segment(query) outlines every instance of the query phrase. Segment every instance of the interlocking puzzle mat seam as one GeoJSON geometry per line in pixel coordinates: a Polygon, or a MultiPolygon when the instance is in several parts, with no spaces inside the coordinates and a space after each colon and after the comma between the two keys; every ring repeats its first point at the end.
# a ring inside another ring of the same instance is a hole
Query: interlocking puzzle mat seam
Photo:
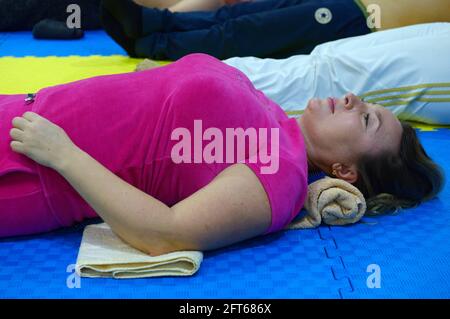
{"type": "MultiPolygon", "coordinates": [[[[320,237],[322,253],[321,256],[328,260],[328,274],[335,284],[329,282],[328,291],[325,291],[322,296],[341,298],[350,297],[355,291],[355,287],[353,283],[354,277],[350,274],[345,261],[346,257],[339,249],[338,241],[333,237],[333,233],[331,227],[323,227],[318,230],[316,235],[320,237]],[[336,296],[329,291],[336,288],[336,296]]],[[[78,50],[84,50],[81,54],[77,54],[71,51],[69,57],[65,51],[61,56],[54,52],[50,58],[57,58],[70,60],[75,58],[86,59],[92,58],[101,59],[107,59],[112,57],[121,58],[128,58],[120,53],[120,51],[113,48],[110,52],[115,52],[113,55],[105,56],[98,52],[91,56],[85,47],[78,50]]],[[[438,132],[445,129],[439,126],[425,126],[418,124],[420,131],[427,131],[438,132]]],[[[0,34],[0,56],[4,53],[6,54],[4,50],[2,52],[2,45],[10,39],[10,34],[0,34]]],[[[34,56],[29,55],[21,57],[11,56],[9,58],[23,59],[35,58],[46,59],[49,55],[34,56]]],[[[137,293],[135,296],[142,297],[142,294],[137,293]]],[[[192,292],[192,296],[200,296],[192,292]]],[[[324,276],[324,271],[319,274],[324,276]]],[[[47,48],[48,53],[50,49],[53,50],[52,48],[47,48]]],[[[26,293],[28,288],[24,287],[26,293]]],[[[3,58],[0,57],[0,64],[3,58]]],[[[127,292],[123,290],[122,294],[127,292]]],[[[75,241],[79,241],[79,237],[75,241]]],[[[303,237],[299,235],[298,238],[303,237]]],[[[322,297],[317,295],[315,297],[322,297]]],[[[22,52],[24,55],[26,52],[22,52]]],[[[107,286],[112,284],[107,284],[107,286]]]]}
{"type": "Polygon", "coordinates": [[[80,289],[70,289],[66,288],[67,266],[75,262],[83,227],[78,226],[46,234],[16,239],[0,239],[0,263],[3,271],[0,275],[0,298],[188,298],[296,298],[339,298],[339,286],[332,276],[331,265],[324,254],[323,243],[319,238],[317,230],[295,231],[283,232],[258,238],[220,250],[205,253],[205,259],[198,273],[191,277],[141,279],[135,280],[96,279],[81,278],[80,289]]]}
{"type": "MultiPolygon", "coordinates": [[[[206,255],[205,262],[197,275],[190,278],[133,281],[119,283],[113,280],[82,280],[82,290],[68,290],[64,287],[67,264],[75,262],[76,254],[81,237],[80,229],[32,238],[28,241],[16,242],[0,240],[0,261],[3,271],[0,275],[0,287],[12,286],[11,290],[2,296],[40,298],[44,297],[61,298],[141,298],[145,297],[154,298],[178,297],[185,298],[250,297],[299,298],[355,298],[363,296],[374,298],[378,296],[355,294],[358,285],[364,284],[354,271],[349,269],[349,256],[354,259],[353,255],[367,257],[366,246],[359,247],[359,251],[347,247],[345,251],[335,232],[344,228],[322,227],[317,230],[305,231],[292,231],[259,239],[243,245],[206,255]],[[241,278],[237,281],[233,282],[234,278],[241,278]],[[227,284],[230,288],[222,288],[227,284]]],[[[368,228],[360,224],[346,228],[352,235],[349,242],[359,242],[368,228]]],[[[434,142],[449,137],[448,130],[440,130],[436,132],[421,133],[434,143],[434,153],[438,144],[434,142]]],[[[421,213],[413,220],[418,226],[435,232],[440,229],[429,225],[434,216],[423,219],[425,214],[421,213]]],[[[368,230],[378,232],[382,236],[389,228],[384,229],[380,226],[368,230]]],[[[427,208],[440,209],[435,203],[430,203],[427,208]]],[[[387,225],[396,232],[400,225],[387,225]]],[[[406,283],[411,279],[408,273],[403,276],[406,283]]],[[[390,220],[395,221],[400,217],[394,216],[390,220]]],[[[442,233],[436,239],[445,238],[442,233]]],[[[383,248],[384,243],[378,243],[379,247],[383,248]]],[[[418,290],[414,296],[421,295],[418,290]]],[[[407,246],[401,249],[411,249],[407,246]]],[[[389,258],[383,261],[389,263],[389,258]]],[[[426,236],[433,235],[425,232],[426,236]]]]}
{"type": "MultiPolygon", "coordinates": [[[[450,298],[450,248],[446,243],[446,239],[450,234],[450,204],[450,186],[448,182],[437,198],[412,209],[405,210],[396,214],[372,218],[366,217],[359,223],[350,227],[344,226],[320,227],[320,236],[328,242],[326,249],[327,257],[335,260],[332,271],[337,279],[348,279],[351,289],[347,286],[338,290],[342,299],[370,298],[450,298]],[[379,277],[378,287],[369,286],[370,280],[378,272],[379,277]],[[369,266],[377,266],[378,270],[373,268],[369,270],[369,266]]],[[[449,150],[442,148],[442,142],[450,142],[450,131],[446,129],[438,129],[431,132],[419,132],[419,138],[421,138],[427,153],[441,164],[448,176],[450,168],[447,163],[450,158],[449,150]]]]}
{"type": "Polygon", "coordinates": [[[354,290],[351,277],[346,268],[344,261],[342,257],[339,253],[339,249],[337,243],[333,237],[331,233],[330,226],[321,226],[318,230],[319,236],[324,243],[324,251],[325,257],[332,261],[332,265],[330,269],[334,279],[339,283],[339,288],[338,292],[341,299],[343,299],[343,292],[353,292],[354,290]]]}

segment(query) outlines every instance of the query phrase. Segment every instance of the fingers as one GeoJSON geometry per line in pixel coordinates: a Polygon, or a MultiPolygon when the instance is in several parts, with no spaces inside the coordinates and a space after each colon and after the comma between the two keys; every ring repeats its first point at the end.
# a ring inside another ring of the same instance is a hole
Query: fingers
{"type": "Polygon", "coordinates": [[[33,112],[28,111],[26,112],[21,116],[25,119],[31,122],[41,117],[37,114],[33,112]]]}
{"type": "Polygon", "coordinates": [[[28,126],[31,122],[39,117],[36,113],[30,112],[25,112],[21,117],[17,117],[13,118],[12,123],[13,127],[10,131],[10,136],[13,140],[10,144],[11,148],[16,152],[24,154],[24,143],[23,145],[25,131],[28,126]]]}
{"type": "Polygon", "coordinates": [[[17,117],[13,118],[12,123],[13,127],[23,130],[32,122],[40,118],[42,118],[41,116],[33,112],[27,111],[21,117],[17,117]]]}
{"type": "Polygon", "coordinates": [[[13,127],[22,130],[23,130],[31,123],[28,120],[22,117],[15,117],[14,119],[13,117],[12,123],[13,127]]]}
{"type": "Polygon", "coordinates": [[[22,142],[23,140],[24,135],[24,131],[16,128],[14,128],[10,130],[10,135],[12,139],[18,141],[22,142]]]}
{"type": "Polygon", "coordinates": [[[12,150],[18,153],[25,154],[24,148],[24,144],[20,142],[16,141],[12,141],[10,144],[12,150]]]}

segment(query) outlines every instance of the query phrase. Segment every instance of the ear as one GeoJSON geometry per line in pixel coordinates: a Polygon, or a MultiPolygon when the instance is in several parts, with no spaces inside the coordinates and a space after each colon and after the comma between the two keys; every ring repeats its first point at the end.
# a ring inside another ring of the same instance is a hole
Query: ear
{"type": "Polygon", "coordinates": [[[335,172],[335,178],[338,178],[346,181],[351,184],[352,184],[357,181],[358,177],[358,172],[356,166],[357,165],[351,164],[352,165],[347,165],[339,163],[334,163],[332,166],[332,172],[335,172]]]}

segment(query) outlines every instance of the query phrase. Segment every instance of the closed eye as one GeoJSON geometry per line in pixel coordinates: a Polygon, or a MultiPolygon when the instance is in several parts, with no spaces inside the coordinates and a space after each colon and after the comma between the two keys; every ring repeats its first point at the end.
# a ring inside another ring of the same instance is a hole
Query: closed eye
{"type": "Polygon", "coordinates": [[[368,126],[369,118],[370,114],[367,114],[365,115],[366,127],[368,126]]]}

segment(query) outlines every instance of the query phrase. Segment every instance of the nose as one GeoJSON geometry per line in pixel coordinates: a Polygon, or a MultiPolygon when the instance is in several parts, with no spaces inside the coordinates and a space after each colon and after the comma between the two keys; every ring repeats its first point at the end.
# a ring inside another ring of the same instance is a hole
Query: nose
{"type": "Polygon", "coordinates": [[[355,95],[352,93],[347,93],[344,97],[344,105],[345,109],[350,110],[354,107],[357,106],[359,106],[363,104],[361,100],[355,95]]]}

